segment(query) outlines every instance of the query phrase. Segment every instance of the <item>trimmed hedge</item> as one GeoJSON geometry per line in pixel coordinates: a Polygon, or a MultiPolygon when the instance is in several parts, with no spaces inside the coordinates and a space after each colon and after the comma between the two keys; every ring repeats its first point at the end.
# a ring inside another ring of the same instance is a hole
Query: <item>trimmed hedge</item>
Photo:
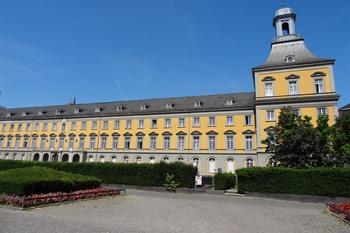
{"type": "Polygon", "coordinates": [[[91,176],[101,179],[103,183],[116,184],[136,185],[143,186],[163,186],[167,172],[174,175],[174,180],[179,183],[179,187],[194,187],[194,181],[197,169],[191,165],[179,162],[171,163],[139,164],[133,163],[128,164],[120,163],[74,163],[52,162],[42,162],[22,161],[0,160],[0,171],[13,168],[32,166],[42,166],[55,169],[56,170],[91,176]]]}
{"type": "Polygon", "coordinates": [[[272,193],[294,194],[301,195],[311,195],[337,197],[350,197],[350,169],[344,168],[316,168],[302,169],[280,168],[258,168],[244,168],[236,171],[238,182],[238,192],[241,193],[249,192],[272,193]]]}
{"type": "Polygon", "coordinates": [[[41,194],[53,192],[70,192],[78,190],[90,189],[100,187],[101,181],[97,178],[85,176],[59,171],[53,169],[37,166],[31,166],[33,167],[19,168],[6,170],[0,172],[0,193],[9,194],[14,194],[19,196],[35,194],[41,194]]]}
{"type": "Polygon", "coordinates": [[[231,173],[218,173],[214,175],[214,185],[216,190],[225,190],[230,189],[234,187],[235,187],[236,183],[236,178],[235,174],[231,173]]]}

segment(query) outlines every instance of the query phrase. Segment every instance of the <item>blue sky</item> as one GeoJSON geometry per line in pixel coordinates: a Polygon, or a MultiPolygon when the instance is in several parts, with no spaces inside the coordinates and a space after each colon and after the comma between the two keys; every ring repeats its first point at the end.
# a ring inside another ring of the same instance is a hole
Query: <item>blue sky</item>
{"type": "MultiPolygon", "coordinates": [[[[235,92],[253,91],[251,68],[264,62],[268,55],[271,42],[274,36],[272,20],[275,10],[281,6],[281,0],[255,0],[245,1],[219,0],[94,0],[12,0],[7,1],[3,0],[0,5],[0,87],[1,91],[0,104],[6,107],[14,107],[65,104],[75,95],[78,103],[176,96],[198,95],[235,92]]],[[[319,1],[287,0],[286,3],[294,8],[297,14],[296,31],[303,36],[308,46],[317,56],[336,59],[335,76],[337,92],[341,95],[340,106],[350,102],[350,25],[350,0],[319,1]]]]}

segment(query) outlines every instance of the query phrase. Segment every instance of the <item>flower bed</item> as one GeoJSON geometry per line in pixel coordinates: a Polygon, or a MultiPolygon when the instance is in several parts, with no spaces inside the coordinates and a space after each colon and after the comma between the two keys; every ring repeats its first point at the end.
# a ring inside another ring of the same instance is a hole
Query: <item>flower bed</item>
{"type": "Polygon", "coordinates": [[[326,205],[329,210],[330,211],[335,214],[342,219],[346,221],[350,224],[350,203],[342,203],[338,204],[334,203],[330,203],[326,205]]]}
{"type": "Polygon", "coordinates": [[[67,193],[63,192],[50,193],[46,194],[35,194],[28,196],[22,196],[24,197],[13,195],[4,195],[0,196],[0,205],[7,205],[15,207],[26,208],[43,205],[47,205],[56,203],[60,203],[70,201],[80,200],[88,198],[95,198],[99,197],[108,196],[118,195],[126,190],[122,189],[97,188],[96,188],[96,189],[81,190],[67,193]]]}

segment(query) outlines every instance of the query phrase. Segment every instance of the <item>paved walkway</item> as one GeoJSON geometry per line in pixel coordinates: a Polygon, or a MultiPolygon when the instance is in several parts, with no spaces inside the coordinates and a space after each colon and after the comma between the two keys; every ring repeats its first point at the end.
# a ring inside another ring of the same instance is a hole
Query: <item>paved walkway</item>
{"type": "Polygon", "coordinates": [[[29,211],[17,211],[0,208],[0,233],[75,233],[126,232],[135,233],[148,232],[152,233],[183,232],[218,233],[222,232],[239,233],[322,233],[350,233],[350,227],[323,213],[324,204],[310,204],[286,201],[240,197],[223,196],[203,194],[176,194],[139,191],[128,191],[126,196],[113,197],[96,200],[83,201],[64,205],[40,208],[29,211]]]}

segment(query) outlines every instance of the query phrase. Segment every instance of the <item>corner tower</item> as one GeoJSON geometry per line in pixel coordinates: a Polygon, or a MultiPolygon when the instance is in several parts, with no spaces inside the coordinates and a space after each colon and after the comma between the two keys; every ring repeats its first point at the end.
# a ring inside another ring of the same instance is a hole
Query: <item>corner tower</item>
{"type": "Polygon", "coordinates": [[[252,69],[255,90],[257,141],[259,165],[265,165],[269,156],[266,152],[266,147],[260,142],[267,137],[267,130],[277,122],[281,108],[290,106],[297,115],[308,115],[312,117],[313,124],[316,125],[316,121],[319,115],[326,114],[329,116],[329,123],[333,124],[338,115],[337,104],[339,97],[336,93],[334,81],[333,67],[335,60],[322,58],[318,57],[308,50],[302,37],[296,32],[296,14],[292,8],[288,7],[283,7],[277,10],[273,18],[273,25],[275,28],[275,37],[271,43],[270,54],[263,64],[252,69]]]}

